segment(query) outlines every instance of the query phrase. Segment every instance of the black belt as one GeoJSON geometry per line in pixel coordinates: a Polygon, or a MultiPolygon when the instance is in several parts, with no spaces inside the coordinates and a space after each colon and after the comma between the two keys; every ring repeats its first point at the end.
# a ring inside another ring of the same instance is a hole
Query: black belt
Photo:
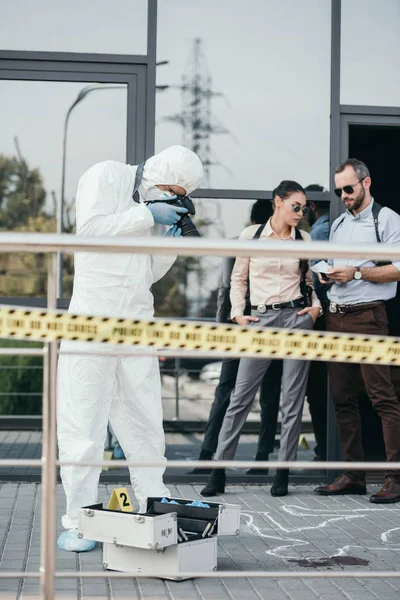
{"type": "Polygon", "coordinates": [[[286,308],[290,308],[305,307],[305,302],[303,298],[300,298],[293,301],[286,302],[280,303],[275,303],[268,305],[264,304],[254,305],[251,306],[251,309],[263,313],[269,310],[280,310],[286,308]]]}
{"type": "Polygon", "coordinates": [[[367,310],[383,304],[384,304],[384,301],[374,301],[376,302],[362,303],[351,305],[339,305],[333,302],[330,302],[329,307],[329,312],[334,313],[338,312],[341,314],[359,311],[362,310],[367,310]]]}

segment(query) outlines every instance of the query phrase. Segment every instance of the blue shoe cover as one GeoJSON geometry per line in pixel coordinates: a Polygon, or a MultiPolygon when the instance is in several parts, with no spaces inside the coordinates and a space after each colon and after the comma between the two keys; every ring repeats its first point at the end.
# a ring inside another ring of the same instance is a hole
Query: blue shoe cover
{"type": "Polygon", "coordinates": [[[113,458],[119,460],[125,459],[125,456],[121,446],[115,446],[113,449],[113,458]]]}
{"type": "Polygon", "coordinates": [[[96,543],[95,541],[81,538],[78,537],[78,529],[70,529],[62,532],[57,541],[57,545],[61,550],[75,552],[82,552],[91,551],[95,547],[96,543]]]}

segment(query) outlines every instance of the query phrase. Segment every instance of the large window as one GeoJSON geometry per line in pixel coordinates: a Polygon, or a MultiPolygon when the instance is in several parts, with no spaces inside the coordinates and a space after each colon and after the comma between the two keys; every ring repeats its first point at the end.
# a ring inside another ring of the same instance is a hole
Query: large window
{"type": "Polygon", "coordinates": [[[157,97],[156,148],[160,150],[172,143],[184,143],[198,152],[208,168],[202,187],[234,189],[273,189],[281,179],[297,179],[301,184],[318,183],[328,188],[329,172],[330,75],[330,0],[279,0],[251,0],[244,2],[218,1],[218,11],[215,1],[189,2],[185,0],[160,0],[158,14],[158,61],[170,61],[157,69],[157,82],[160,87],[157,97]]]}
{"type": "MultiPolygon", "coordinates": [[[[221,257],[208,256],[204,257],[180,257],[165,278],[156,284],[153,288],[156,300],[155,304],[157,316],[201,317],[214,318],[216,307],[216,294],[220,277],[221,257]]],[[[225,237],[229,238],[238,237],[245,227],[251,224],[251,212],[255,200],[221,199],[209,198],[205,199],[195,198],[196,215],[193,219],[202,236],[209,238],[225,237]]],[[[272,204],[270,200],[262,200],[262,205],[258,204],[257,216],[263,215],[267,219],[272,213],[272,204]]]]}
{"type": "Polygon", "coordinates": [[[347,104],[379,106],[399,106],[400,96],[400,0],[385,0],[381,3],[374,0],[342,0],[341,53],[341,104],[347,104]]]}
{"type": "Polygon", "coordinates": [[[64,2],[60,0],[4,0],[1,4],[0,33],[0,48],[7,50],[16,50],[126,54],[146,54],[147,36],[147,0],[94,0],[90,2],[79,0],[69,0],[64,2]]]}
{"type": "MultiPolygon", "coordinates": [[[[0,231],[55,231],[57,210],[62,196],[64,197],[64,231],[73,231],[75,220],[74,201],[79,177],[93,164],[108,159],[126,161],[127,100],[127,85],[1,80],[0,85],[0,213],[0,231]],[[65,147],[62,141],[66,132],[65,147]],[[63,186],[63,173],[66,181],[63,186]]],[[[1,256],[0,296],[44,296],[46,288],[46,264],[42,255],[12,255],[1,256]]],[[[72,265],[70,255],[64,263],[64,291],[66,296],[71,295],[72,265]]]]}

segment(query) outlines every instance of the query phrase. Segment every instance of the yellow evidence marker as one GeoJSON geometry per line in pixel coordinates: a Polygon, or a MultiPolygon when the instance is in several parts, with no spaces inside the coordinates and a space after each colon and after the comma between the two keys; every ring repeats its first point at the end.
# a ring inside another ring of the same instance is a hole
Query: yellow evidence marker
{"type": "Polygon", "coordinates": [[[306,450],[309,450],[310,448],[309,444],[305,436],[304,435],[300,437],[299,444],[299,448],[302,448],[306,450]]]}
{"type": "Polygon", "coordinates": [[[134,512],[134,508],[131,502],[128,492],[126,488],[120,487],[122,488],[115,488],[112,493],[107,507],[108,510],[117,510],[119,509],[124,512],[134,512]]]}
{"type": "MultiPolygon", "coordinates": [[[[113,452],[111,451],[104,451],[103,456],[104,460],[112,460],[113,456],[113,452]]],[[[109,467],[107,466],[103,466],[102,469],[102,471],[108,471],[109,467]]]]}

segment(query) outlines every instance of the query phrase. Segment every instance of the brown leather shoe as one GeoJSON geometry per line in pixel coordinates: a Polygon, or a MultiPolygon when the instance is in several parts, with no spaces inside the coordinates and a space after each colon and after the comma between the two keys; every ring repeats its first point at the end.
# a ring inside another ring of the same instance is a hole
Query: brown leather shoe
{"type": "Polygon", "coordinates": [[[356,479],[352,476],[348,474],[343,474],[338,476],[333,483],[328,485],[319,487],[314,490],[316,494],[328,496],[331,495],[336,495],[353,494],[362,495],[367,493],[365,481],[356,479]]]}
{"type": "Polygon", "coordinates": [[[394,503],[400,501],[400,483],[391,477],[387,477],[383,486],[380,491],[370,497],[370,502],[375,503],[380,503],[384,504],[389,503],[394,503]]]}

